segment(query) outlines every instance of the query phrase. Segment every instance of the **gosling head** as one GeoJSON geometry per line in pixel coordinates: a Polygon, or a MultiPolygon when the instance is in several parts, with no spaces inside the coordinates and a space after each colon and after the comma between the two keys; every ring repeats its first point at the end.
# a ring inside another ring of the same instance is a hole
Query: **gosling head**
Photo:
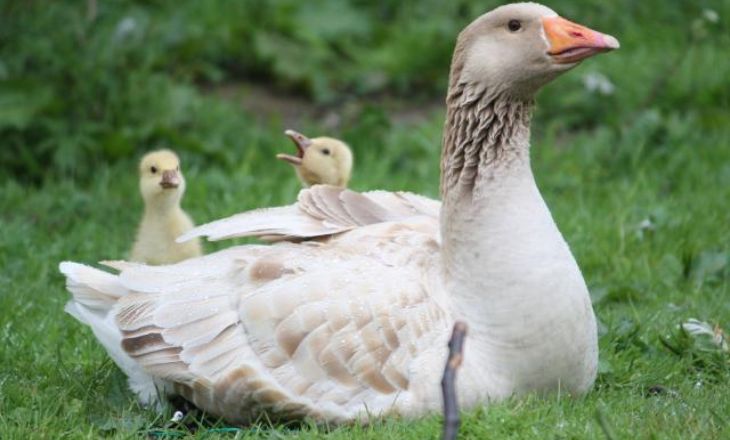
{"type": "Polygon", "coordinates": [[[550,8],[534,3],[515,3],[499,7],[479,17],[464,29],[459,35],[452,63],[451,83],[469,84],[478,89],[504,94],[520,99],[531,99],[540,88],[561,74],[576,66],[582,61],[594,55],[619,48],[619,41],[615,38],[569,21],[559,16],[550,8]]]}
{"type": "Polygon", "coordinates": [[[185,181],[180,168],[180,162],[178,157],[173,151],[167,150],[159,150],[146,154],[141,160],[139,168],[140,178],[140,191],[146,204],[159,204],[162,206],[172,203],[177,203],[181,198],[185,189],[185,181]]]}
{"type": "Polygon", "coordinates": [[[288,162],[293,165],[302,184],[306,187],[318,184],[324,184],[342,187],[346,187],[350,178],[353,162],[352,152],[344,142],[330,137],[319,137],[311,139],[293,130],[288,130],[284,133],[293,141],[297,149],[297,155],[278,154],[277,158],[288,162]]]}

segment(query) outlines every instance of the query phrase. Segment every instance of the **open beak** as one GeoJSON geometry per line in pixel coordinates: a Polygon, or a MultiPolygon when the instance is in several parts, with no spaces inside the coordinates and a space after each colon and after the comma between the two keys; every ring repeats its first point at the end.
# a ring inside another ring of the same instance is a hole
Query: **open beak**
{"type": "Polygon", "coordinates": [[[616,49],[620,46],[618,40],[612,36],[598,32],[577,24],[558,16],[546,17],[542,19],[544,30],[550,46],[548,53],[556,63],[561,64],[576,63],[596,54],[616,49]]]}
{"type": "Polygon", "coordinates": [[[312,142],[309,138],[302,134],[293,130],[286,130],[285,133],[294,143],[297,149],[297,153],[296,156],[281,153],[276,155],[277,159],[286,161],[294,165],[301,165],[304,154],[306,149],[311,146],[312,142]]]}
{"type": "Polygon", "coordinates": [[[172,189],[177,188],[180,184],[180,178],[178,172],[175,170],[167,170],[163,172],[162,179],[160,182],[160,186],[164,189],[172,189]]]}

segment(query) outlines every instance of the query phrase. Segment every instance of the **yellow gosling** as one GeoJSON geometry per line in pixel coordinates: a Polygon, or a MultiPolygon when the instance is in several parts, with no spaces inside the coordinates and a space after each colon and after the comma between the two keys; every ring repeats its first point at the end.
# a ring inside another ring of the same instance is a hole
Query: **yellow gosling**
{"type": "Polygon", "coordinates": [[[304,135],[293,130],[288,130],[284,133],[292,140],[297,148],[297,155],[281,154],[276,155],[278,159],[291,163],[295,168],[297,175],[304,186],[308,187],[319,184],[324,184],[345,188],[350,180],[353,163],[353,155],[348,145],[337,139],[326,137],[309,138],[304,135]]]}
{"type": "Polygon", "coordinates": [[[144,201],[144,212],[130,256],[132,261],[154,265],[171,264],[190,258],[203,255],[199,239],[177,244],[176,238],[194,227],[192,220],[182,209],[180,205],[185,189],[185,181],[181,171],[179,157],[171,150],[160,150],[149,153],[142,158],[139,169],[140,177],[140,191],[144,201]]]}

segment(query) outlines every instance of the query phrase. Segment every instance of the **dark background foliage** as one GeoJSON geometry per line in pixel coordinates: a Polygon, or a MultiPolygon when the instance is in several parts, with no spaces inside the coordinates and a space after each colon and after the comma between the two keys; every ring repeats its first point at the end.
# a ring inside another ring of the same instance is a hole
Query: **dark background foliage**
{"type": "MultiPolygon", "coordinates": [[[[194,159],[230,168],[243,159],[241,145],[269,149],[267,137],[252,127],[251,113],[207,93],[222,88],[237,90],[240,84],[252,84],[277,93],[302,97],[309,108],[330,109],[339,114],[347,103],[397,98],[413,107],[439,100],[444,93],[451,51],[458,31],[472,19],[498,3],[493,1],[457,0],[394,1],[330,0],[303,2],[297,0],[125,1],[53,1],[3,0],[0,11],[0,173],[25,181],[39,182],[48,176],[73,176],[86,180],[94,163],[115,161],[163,144],[188,151],[194,159]]],[[[582,79],[576,75],[546,93],[562,99],[542,99],[546,115],[569,131],[594,127],[597,123],[617,129],[646,110],[655,111],[657,130],[673,117],[695,117],[704,130],[727,123],[720,110],[730,105],[730,62],[720,56],[730,44],[727,20],[709,20],[704,11],[710,8],[720,17],[730,16],[729,1],[684,1],[648,2],[591,0],[580,2],[557,0],[550,5],[562,14],[599,29],[609,29],[622,40],[622,56],[604,58],[592,66],[615,81],[616,94],[588,94],[574,85],[582,79]]],[[[377,129],[388,117],[366,107],[334,129],[335,134],[377,129]]]]}

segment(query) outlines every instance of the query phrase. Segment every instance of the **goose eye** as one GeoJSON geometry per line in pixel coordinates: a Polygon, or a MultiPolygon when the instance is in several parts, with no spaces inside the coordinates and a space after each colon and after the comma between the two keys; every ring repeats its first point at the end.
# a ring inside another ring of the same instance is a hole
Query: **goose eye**
{"type": "Polygon", "coordinates": [[[330,155],[330,150],[326,148],[320,151],[325,155],[330,155]]]}
{"type": "Polygon", "coordinates": [[[150,170],[152,174],[156,174],[157,172],[157,167],[153,166],[152,167],[151,165],[150,170]]]}
{"type": "Polygon", "coordinates": [[[518,20],[513,19],[508,22],[508,29],[512,32],[516,32],[521,29],[522,26],[520,21],[518,20]]]}

